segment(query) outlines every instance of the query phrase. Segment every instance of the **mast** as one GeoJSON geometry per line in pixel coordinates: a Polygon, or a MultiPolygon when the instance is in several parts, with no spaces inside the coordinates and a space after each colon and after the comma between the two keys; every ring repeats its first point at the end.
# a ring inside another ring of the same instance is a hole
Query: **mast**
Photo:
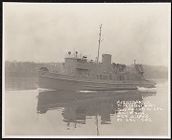
{"type": "Polygon", "coordinates": [[[98,50],[97,63],[99,62],[99,56],[100,44],[102,40],[101,37],[102,23],[100,26],[99,38],[98,43],[98,50]]]}

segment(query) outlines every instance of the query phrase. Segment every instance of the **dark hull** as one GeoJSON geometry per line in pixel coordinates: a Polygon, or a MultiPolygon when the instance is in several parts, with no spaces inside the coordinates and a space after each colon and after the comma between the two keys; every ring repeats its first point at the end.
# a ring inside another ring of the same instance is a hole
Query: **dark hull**
{"type": "Polygon", "coordinates": [[[39,75],[39,88],[47,89],[60,90],[81,91],[81,90],[98,91],[104,91],[123,90],[136,90],[138,86],[139,87],[151,88],[155,87],[155,83],[150,81],[145,80],[139,81],[101,81],[81,79],[77,79],[65,76],[62,76],[58,74],[46,73],[47,74],[43,74],[39,75]]]}

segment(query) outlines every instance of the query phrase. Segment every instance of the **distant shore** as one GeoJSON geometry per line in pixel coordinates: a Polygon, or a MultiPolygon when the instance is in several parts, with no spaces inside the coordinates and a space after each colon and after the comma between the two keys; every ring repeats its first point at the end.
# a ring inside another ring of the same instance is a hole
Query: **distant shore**
{"type": "MultiPolygon", "coordinates": [[[[57,72],[61,72],[62,70],[63,64],[61,63],[43,63],[25,62],[6,62],[5,65],[5,89],[33,89],[37,88],[38,78],[38,71],[40,67],[45,66],[49,68],[51,70],[57,72]]],[[[146,79],[161,79],[163,80],[167,79],[168,75],[168,70],[166,67],[160,66],[153,66],[143,65],[144,71],[145,72],[144,75],[146,79]]]]}

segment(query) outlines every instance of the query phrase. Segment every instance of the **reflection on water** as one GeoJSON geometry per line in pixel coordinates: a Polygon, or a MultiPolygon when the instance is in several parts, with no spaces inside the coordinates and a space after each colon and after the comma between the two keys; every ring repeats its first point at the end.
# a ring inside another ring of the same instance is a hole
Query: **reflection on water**
{"type": "Polygon", "coordinates": [[[102,136],[148,136],[167,135],[168,123],[168,99],[167,92],[168,86],[167,82],[157,82],[156,92],[143,92],[134,90],[126,91],[98,92],[77,92],[55,91],[46,91],[38,92],[38,90],[13,90],[5,91],[5,131],[7,135],[29,135],[41,135],[70,136],[91,136],[99,135],[102,136]]]}
{"type": "MultiPolygon", "coordinates": [[[[98,121],[102,124],[111,124],[111,116],[115,114],[118,114],[123,110],[129,109],[129,107],[127,103],[130,103],[130,109],[133,112],[129,115],[137,114],[141,113],[144,106],[143,98],[147,96],[151,96],[156,94],[156,92],[150,92],[152,93],[144,92],[140,92],[135,90],[133,91],[125,91],[117,92],[119,91],[109,92],[92,92],[87,93],[73,92],[62,92],[52,91],[40,92],[38,96],[37,112],[41,114],[45,113],[49,110],[54,110],[58,108],[63,108],[62,117],[63,115],[63,121],[66,122],[66,123],[69,128],[72,122],[75,125],[71,125],[76,128],[78,123],[85,124],[86,124],[86,118],[95,116],[96,124],[97,125],[98,125],[98,121]],[[98,120],[97,116],[100,116],[100,120],[98,120]]],[[[99,134],[99,132],[96,133],[99,134]]]]}

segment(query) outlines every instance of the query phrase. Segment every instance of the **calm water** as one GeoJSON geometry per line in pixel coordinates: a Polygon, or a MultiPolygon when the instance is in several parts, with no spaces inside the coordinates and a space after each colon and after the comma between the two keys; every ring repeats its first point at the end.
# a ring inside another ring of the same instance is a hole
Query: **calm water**
{"type": "Polygon", "coordinates": [[[12,135],[82,135],[89,135],[94,136],[98,135],[103,136],[127,136],[131,135],[138,136],[163,136],[167,135],[168,125],[168,93],[167,91],[168,87],[167,81],[163,80],[164,81],[158,81],[156,92],[140,91],[126,91],[104,92],[74,92],[66,92],[48,91],[40,92],[37,90],[9,90],[11,91],[6,90],[5,95],[5,134],[9,136],[12,135]]]}

